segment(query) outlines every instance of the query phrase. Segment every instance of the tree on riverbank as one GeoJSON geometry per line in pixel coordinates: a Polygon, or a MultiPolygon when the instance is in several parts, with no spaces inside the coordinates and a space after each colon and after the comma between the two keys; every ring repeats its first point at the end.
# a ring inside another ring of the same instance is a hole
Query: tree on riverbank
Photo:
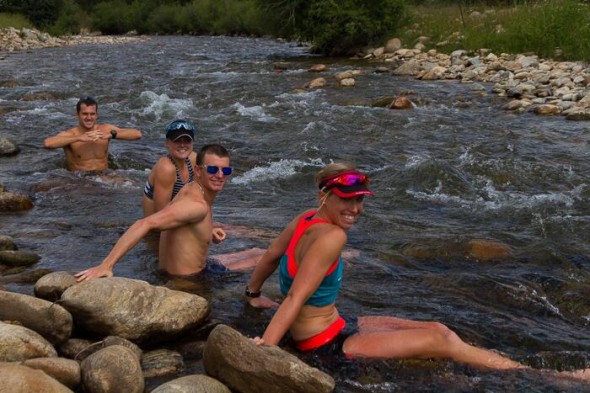
{"type": "Polygon", "coordinates": [[[232,35],[274,35],[311,42],[318,53],[335,55],[352,53],[362,46],[379,42],[398,29],[405,9],[402,0],[341,0],[337,3],[330,0],[223,0],[93,0],[3,0],[0,4],[0,12],[16,12],[26,15],[35,26],[48,31],[53,35],[76,34],[82,29],[96,31],[106,34],[124,34],[132,30],[142,34],[209,34],[232,35]]]}
{"type": "Polygon", "coordinates": [[[405,22],[406,14],[406,9],[403,2],[399,0],[341,0],[337,2],[326,0],[258,0],[258,3],[266,16],[275,20],[275,26],[280,26],[280,30],[274,33],[281,34],[283,30],[289,35],[295,35],[300,39],[312,42],[315,52],[330,55],[345,55],[352,54],[365,45],[382,43],[384,39],[390,38],[405,22]]]}

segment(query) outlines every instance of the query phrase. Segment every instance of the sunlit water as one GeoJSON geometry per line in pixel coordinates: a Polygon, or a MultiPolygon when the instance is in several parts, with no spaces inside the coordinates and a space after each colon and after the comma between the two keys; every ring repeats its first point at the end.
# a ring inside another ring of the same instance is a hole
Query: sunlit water
{"type": "MultiPolygon", "coordinates": [[[[8,112],[0,116],[0,135],[13,138],[23,150],[17,156],[0,158],[0,181],[11,191],[28,193],[35,203],[32,211],[0,215],[0,234],[12,236],[21,250],[34,251],[43,257],[36,267],[75,272],[99,262],[122,233],[139,216],[142,187],[150,167],[164,151],[163,125],[174,118],[191,118],[198,126],[196,146],[217,141],[230,148],[236,173],[215,202],[215,220],[248,229],[211,249],[212,254],[266,246],[296,212],[315,205],[314,173],[330,161],[350,161],[371,175],[376,198],[368,198],[364,216],[349,234],[349,246],[361,254],[347,261],[344,286],[337,305],[344,314],[392,315],[445,322],[469,342],[496,349],[535,367],[569,368],[590,367],[590,242],[590,136],[588,123],[503,111],[504,99],[493,96],[490,85],[448,81],[426,82],[374,72],[379,64],[313,57],[296,44],[262,39],[210,37],[158,37],[145,42],[116,46],[81,46],[2,54],[0,73],[0,87],[0,107],[8,112]],[[107,179],[70,173],[63,169],[63,152],[42,149],[43,138],[75,125],[75,102],[85,94],[99,99],[100,121],[140,128],[145,136],[138,142],[115,141],[110,145],[117,176],[107,179]],[[471,239],[496,240],[514,248],[514,258],[479,262],[462,251],[471,239]],[[369,106],[377,99],[405,93],[419,105],[411,111],[393,111],[369,106]],[[349,69],[365,70],[353,88],[337,88],[331,74],[349,69]],[[297,89],[318,75],[328,78],[330,87],[302,92],[297,89]],[[331,70],[321,75],[307,72],[311,64],[325,62],[331,70]],[[48,93],[53,99],[33,101],[22,100],[29,93],[48,93]],[[288,64],[284,72],[273,70],[276,62],[288,64]]],[[[589,385],[556,382],[531,372],[484,372],[447,362],[411,362],[379,361],[360,364],[324,366],[336,379],[338,392],[445,391],[581,391],[589,385]]],[[[242,293],[249,274],[235,273],[198,278],[190,288],[212,301],[212,322],[226,323],[251,336],[260,334],[273,313],[245,309],[242,293]]],[[[117,265],[115,274],[161,284],[167,281],[155,272],[156,260],[153,241],[142,242],[117,265]]],[[[32,294],[31,284],[7,284],[8,289],[32,294]]],[[[264,288],[272,296],[278,296],[276,276],[264,288]]],[[[203,369],[200,361],[187,361],[186,373],[203,369]]]]}

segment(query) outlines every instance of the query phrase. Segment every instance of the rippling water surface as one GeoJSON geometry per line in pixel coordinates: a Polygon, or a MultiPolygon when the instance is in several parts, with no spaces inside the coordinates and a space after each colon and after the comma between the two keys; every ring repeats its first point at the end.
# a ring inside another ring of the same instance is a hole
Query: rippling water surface
{"type": "MultiPolygon", "coordinates": [[[[364,217],[349,233],[349,247],[361,252],[349,260],[338,308],[346,314],[394,315],[445,322],[469,342],[501,351],[532,366],[568,369],[590,366],[590,187],[590,126],[586,123],[502,111],[504,100],[491,94],[491,85],[448,81],[426,82],[374,72],[378,64],[312,57],[296,44],[260,39],[209,37],[157,37],[145,42],[116,46],[89,45],[4,54],[0,64],[0,83],[0,109],[0,134],[14,139],[23,150],[16,157],[0,158],[0,181],[11,191],[28,193],[34,200],[32,211],[0,215],[0,233],[14,237],[20,249],[34,251],[43,257],[37,268],[75,272],[100,261],[124,230],[140,215],[141,189],[150,168],[164,151],[163,126],[173,118],[190,118],[199,126],[195,146],[218,141],[231,149],[236,175],[218,198],[214,209],[216,220],[244,229],[211,250],[212,254],[266,246],[296,212],[315,205],[313,174],[329,161],[350,161],[371,175],[376,197],[367,200],[364,217]],[[113,141],[111,151],[116,175],[107,179],[70,173],[63,169],[63,152],[42,149],[43,138],[75,125],[75,102],[85,94],[99,99],[100,121],[140,128],[145,136],[138,142],[113,141]],[[469,253],[469,242],[477,238],[495,241],[512,247],[512,256],[483,261],[469,253]],[[392,111],[369,106],[379,98],[408,93],[419,105],[412,111],[392,111]],[[306,71],[318,61],[329,65],[329,88],[300,92],[299,88],[317,75],[306,71]],[[338,88],[330,75],[351,69],[363,69],[354,88],[338,88]],[[43,93],[48,99],[24,100],[29,93],[43,93]],[[286,71],[274,72],[276,62],[285,63],[286,71]]],[[[377,361],[353,366],[330,368],[339,392],[448,391],[582,391],[589,386],[543,379],[533,372],[482,372],[448,362],[411,362],[377,361]]],[[[272,314],[245,309],[241,294],[249,274],[235,273],[201,278],[190,284],[213,303],[212,321],[234,325],[248,335],[260,334],[272,314]]],[[[116,267],[115,274],[161,284],[165,282],[155,271],[156,258],[152,241],[141,242],[116,267]]],[[[31,284],[7,284],[8,289],[32,294],[31,284]]],[[[272,295],[278,294],[276,279],[265,288],[272,295]]],[[[187,361],[187,373],[203,366],[187,361]]]]}

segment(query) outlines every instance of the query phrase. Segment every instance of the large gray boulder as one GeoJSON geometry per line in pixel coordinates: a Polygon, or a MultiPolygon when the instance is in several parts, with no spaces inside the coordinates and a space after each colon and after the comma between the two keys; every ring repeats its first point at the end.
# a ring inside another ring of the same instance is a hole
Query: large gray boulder
{"type": "Polygon", "coordinates": [[[72,314],[77,325],[87,331],[100,336],[118,336],[139,343],[170,340],[202,323],[209,313],[209,305],[206,299],[196,295],[151,285],[145,281],[116,277],[84,281],[65,290],[59,303],[72,314]]]}
{"type": "Polygon", "coordinates": [[[61,306],[48,301],[24,294],[8,292],[0,292],[0,320],[4,320],[17,321],[24,326],[38,333],[54,345],[60,344],[66,341],[71,335],[73,324],[73,320],[71,314],[61,306]]]}
{"type": "Polygon", "coordinates": [[[207,374],[221,381],[233,391],[244,393],[296,393],[317,393],[332,392],[336,386],[333,378],[321,371],[306,364],[295,356],[275,346],[259,346],[235,330],[225,325],[218,325],[209,335],[205,349],[203,363],[207,374]]]}
{"type": "Polygon", "coordinates": [[[57,353],[53,346],[39,334],[25,327],[0,322],[0,361],[14,362],[39,357],[57,357],[57,353]]]}

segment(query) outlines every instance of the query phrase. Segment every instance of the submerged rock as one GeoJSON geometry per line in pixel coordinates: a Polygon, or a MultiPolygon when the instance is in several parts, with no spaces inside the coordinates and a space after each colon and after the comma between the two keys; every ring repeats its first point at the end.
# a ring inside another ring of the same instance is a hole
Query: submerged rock
{"type": "Polygon", "coordinates": [[[13,212],[17,211],[30,210],[33,206],[31,199],[28,196],[9,192],[2,192],[0,195],[0,212],[13,212]]]}
{"type": "Polygon", "coordinates": [[[10,156],[18,154],[20,151],[20,149],[14,141],[8,138],[2,137],[0,137],[0,157],[3,156],[10,156]]]}
{"type": "Polygon", "coordinates": [[[12,238],[8,236],[4,236],[0,235],[0,251],[9,250],[17,250],[17,247],[12,238]]]}
{"type": "Polygon", "coordinates": [[[31,252],[15,250],[4,250],[0,252],[0,264],[2,264],[13,267],[24,266],[30,266],[36,263],[41,259],[39,255],[31,252]]]}

